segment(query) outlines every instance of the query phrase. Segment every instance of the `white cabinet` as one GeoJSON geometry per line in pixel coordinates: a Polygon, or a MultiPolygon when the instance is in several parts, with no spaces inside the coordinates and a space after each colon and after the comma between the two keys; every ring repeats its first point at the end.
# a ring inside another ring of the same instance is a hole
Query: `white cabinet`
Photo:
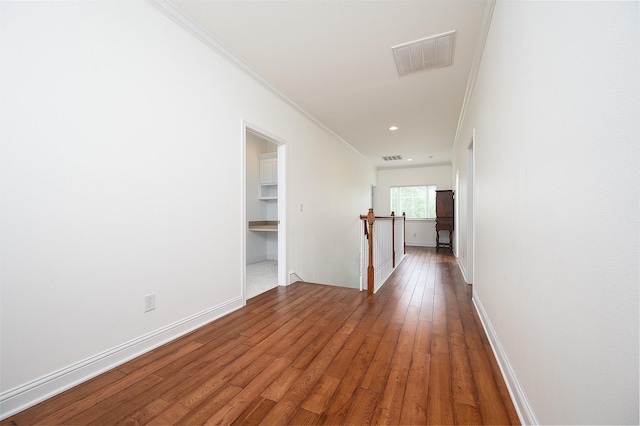
{"type": "Polygon", "coordinates": [[[277,153],[272,153],[259,155],[260,175],[260,185],[273,185],[277,184],[277,153]]]}
{"type": "Polygon", "coordinates": [[[259,160],[260,194],[260,200],[277,200],[277,178],[278,174],[277,161],[277,153],[275,152],[259,155],[259,160]]]}

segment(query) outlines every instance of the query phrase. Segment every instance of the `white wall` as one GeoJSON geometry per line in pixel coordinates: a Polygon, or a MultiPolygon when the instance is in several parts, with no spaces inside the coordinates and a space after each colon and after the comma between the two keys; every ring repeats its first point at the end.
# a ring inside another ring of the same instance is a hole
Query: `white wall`
{"type": "Polygon", "coordinates": [[[149,4],[142,2],[2,2],[1,7],[2,78],[1,87],[2,116],[0,174],[2,189],[1,223],[1,297],[0,410],[2,417],[242,305],[242,185],[243,119],[287,141],[288,199],[288,266],[308,281],[358,287],[360,214],[368,209],[370,185],[375,184],[375,171],[363,158],[306,117],[225,60],[149,4]],[[155,292],[157,310],[143,314],[143,295],[155,292]],[[319,230],[324,222],[333,225],[319,230]]]}
{"type": "MultiPolygon", "coordinates": [[[[452,190],[452,170],[451,165],[435,165],[433,166],[413,167],[393,169],[379,169],[377,173],[378,179],[376,206],[374,208],[376,215],[390,215],[390,187],[395,186],[426,185],[436,185],[438,190],[452,190]]],[[[436,247],[435,220],[406,220],[406,245],[436,247]]],[[[448,233],[441,232],[441,241],[448,241],[448,233]]],[[[399,215],[403,212],[394,212],[399,215]]]]}
{"type": "MultiPolygon", "coordinates": [[[[475,231],[474,298],[488,328],[525,421],[546,424],[638,424],[639,332],[640,151],[639,64],[640,41],[638,2],[521,2],[497,1],[472,99],[456,149],[453,173],[459,172],[461,183],[466,182],[466,149],[475,128],[475,231]]],[[[461,229],[465,229],[467,218],[461,213],[461,229]]],[[[467,203],[460,189],[460,204],[467,203]]]]}

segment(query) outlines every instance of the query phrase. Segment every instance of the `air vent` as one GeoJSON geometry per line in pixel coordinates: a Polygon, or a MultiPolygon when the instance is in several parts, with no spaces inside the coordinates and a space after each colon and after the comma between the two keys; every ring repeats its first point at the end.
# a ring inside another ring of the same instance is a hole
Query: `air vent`
{"type": "Polygon", "coordinates": [[[455,30],[445,33],[429,37],[392,47],[399,75],[403,76],[407,74],[424,70],[452,65],[452,58],[455,30]]]}
{"type": "Polygon", "coordinates": [[[389,156],[384,156],[382,157],[384,161],[389,161],[402,160],[402,156],[400,155],[393,155],[389,156]]]}

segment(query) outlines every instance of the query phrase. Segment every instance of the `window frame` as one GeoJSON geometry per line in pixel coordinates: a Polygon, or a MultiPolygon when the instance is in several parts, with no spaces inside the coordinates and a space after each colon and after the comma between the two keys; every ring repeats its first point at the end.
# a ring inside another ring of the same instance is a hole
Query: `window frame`
{"type": "Polygon", "coordinates": [[[406,215],[406,220],[413,220],[417,221],[432,220],[436,219],[435,209],[436,197],[435,197],[437,186],[433,184],[416,184],[414,185],[398,185],[390,186],[389,191],[389,201],[390,211],[392,211],[398,216],[402,215],[403,211],[406,215]],[[425,187],[425,217],[410,217],[409,212],[405,211],[408,209],[403,210],[401,201],[402,197],[401,193],[403,188],[415,188],[418,187],[425,187]],[[396,203],[401,207],[397,211],[393,209],[394,197],[396,199],[396,203]],[[393,189],[399,189],[396,197],[393,196],[393,189]],[[433,216],[429,216],[430,211],[433,211],[433,216]]]}

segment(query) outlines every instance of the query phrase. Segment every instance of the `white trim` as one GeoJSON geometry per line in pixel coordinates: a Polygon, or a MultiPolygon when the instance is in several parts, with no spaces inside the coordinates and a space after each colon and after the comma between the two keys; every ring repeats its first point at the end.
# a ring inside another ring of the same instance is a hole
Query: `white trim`
{"type": "Polygon", "coordinates": [[[459,248],[459,232],[458,232],[460,224],[459,223],[459,201],[461,197],[459,186],[459,169],[456,169],[455,172],[454,207],[454,229],[455,243],[452,250],[455,257],[458,258],[459,256],[458,252],[459,248]]]}
{"type": "Polygon", "coordinates": [[[476,185],[475,181],[476,167],[475,163],[476,153],[476,146],[475,127],[472,131],[472,139],[466,153],[467,157],[467,217],[466,250],[467,254],[466,259],[467,263],[465,269],[468,268],[468,283],[473,283],[474,277],[475,249],[475,211],[476,185]]]}
{"type": "Polygon", "coordinates": [[[147,0],[145,1],[158,10],[221,57],[253,79],[273,94],[326,132],[362,158],[369,161],[364,155],[324,124],[301,107],[271,82],[259,73],[250,65],[226,47],[212,35],[205,30],[167,0],[147,0]]]}
{"type": "Polygon", "coordinates": [[[380,166],[376,169],[380,171],[391,170],[399,170],[403,169],[422,168],[437,167],[446,166],[451,166],[452,162],[448,161],[446,162],[442,162],[422,164],[401,165],[393,166],[380,166]]]}
{"type": "MultiPolygon", "coordinates": [[[[393,274],[402,263],[405,259],[407,257],[406,254],[402,254],[402,258],[396,263],[396,265],[391,271],[382,281],[382,282],[379,287],[375,288],[376,287],[374,282],[374,294],[376,293],[385,285],[387,281],[393,274]]],[[[361,287],[361,291],[365,290],[364,289],[362,284],[361,287]]]]}
{"type": "Polygon", "coordinates": [[[364,255],[367,254],[369,253],[365,251],[368,250],[367,244],[365,242],[365,237],[360,233],[360,245],[359,268],[359,290],[364,292],[365,288],[365,282],[368,278],[366,273],[368,261],[364,260],[368,257],[364,255]]]}
{"type": "Polygon", "coordinates": [[[470,284],[471,284],[467,277],[467,272],[463,263],[457,255],[456,256],[457,263],[462,275],[465,282],[465,283],[470,284]]]}
{"type": "Polygon", "coordinates": [[[288,267],[287,244],[288,240],[287,235],[287,178],[287,152],[288,146],[286,142],[281,141],[277,148],[277,161],[279,165],[277,169],[278,181],[278,244],[277,248],[278,256],[278,286],[284,286],[290,285],[287,276],[288,267]]]}
{"type": "Polygon", "coordinates": [[[241,119],[241,141],[240,145],[241,152],[240,159],[241,163],[240,165],[241,175],[239,191],[241,195],[241,214],[239,218],[240,220],[241,237],[240,252],[240,276],[242,305],[246,306],[246,290],[247,286],[246,281],[247,271],[246,273],[247,257],[246,250],[247,242],[247,229],[246,197],[246,141],[247,127],[245,122],[241,119]]]}
{"type": "Polygon", "coordinates": [[[242,143],[241,162],[242,160],[241,189],[242,198],[241,205],[241,226],[242,230],[241,259],[241,277],[243,304],[246,304],[246,266],[247,262],[246,255],[246,225],[247,221],[246,216],[246,133],[250,132],[265,140],[277,145],[277,151],[278,165],[277,169],[278,177],[278,237],[278,245],[277,249],[278,253],[278,286],[286,286],[290,284],[287,274],[288,268],[287,245],[287,222],[286,218],[287,206],[287,149],[288,143],[284,140],[264,129],[244,119],[241,120],[242,130],[242,143]]]}
{"type": "Polygon", "coordinates": [[[464,98],[455,134],[452,152],[455,159],[455,154],[461,133],[462,127],[465,120],[468,107],[473,93],[476,80],[483,54],[485,45],[494,11],[496,0],[489,0],[486,5],[476,43],[475,49],[464,98]]]}
{"type": "Polygon", "coordinates": [[[505,382],[521,423],[528,425],[537,425],[538,421],[521,387],[496,334],[485,310],[477,294],[474,289],[472,299],[475,307],[493,351],[505,382]]]}
{"type": "Polygon", "coordinates": [[[101,374],[211,322],[242,307],[242,298],[238,297],[173,323],[117,346],[65,367],[0,394],[0,419],[4,419],[66,390],[101,374]]]}
{"type": "Polygon", "coordinates": [[[437,244],[433,243],[421,243],[411,242],[413,243],[406,242],[406,246],[415,247],[424,247],[435,248],[437,244]]]}

